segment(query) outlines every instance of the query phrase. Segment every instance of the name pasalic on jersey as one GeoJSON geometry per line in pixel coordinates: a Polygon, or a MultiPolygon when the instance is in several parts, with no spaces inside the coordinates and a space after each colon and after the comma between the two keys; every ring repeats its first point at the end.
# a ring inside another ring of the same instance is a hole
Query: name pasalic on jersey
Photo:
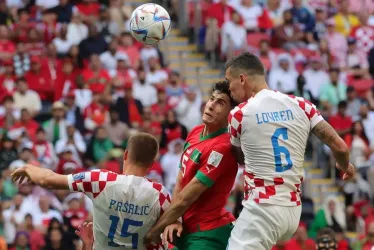
{"type": "Polygon", "coordinates": [[[120,202],[112,199],[110,200],[109,209],[113,209],[113,210],[130,214],[137,215],[148,215],[150,206],[149,205],[143,206],[141,206],[127,202],[120,202]]]}
{"type": "Polygon", "coordinates": [[[291,110],[284,110],[282,111],[267,112],[261,113],[256,113],[256,116],[257,124],[260,124],[272,122],[278,122],[285,121],[294,120],[294,116],[291,110]]]}

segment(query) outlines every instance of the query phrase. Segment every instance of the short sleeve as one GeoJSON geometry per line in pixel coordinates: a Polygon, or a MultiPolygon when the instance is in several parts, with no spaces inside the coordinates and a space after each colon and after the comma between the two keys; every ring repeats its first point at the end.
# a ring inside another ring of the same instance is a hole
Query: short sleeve
{"type": "Polygon", "coordinates": [[[73,192],[82,192],[86,194],[90,199],[95,199],[105,188],[109,182],[116,181],[118,175],[112,172],[103,170],[93,170],[89,172],[83,172],[75,174],[68,175],[68,180],[69,190],[73,192]]]}
{"type": "Polygon", "coordinates": [[[242,131],[242,127],[243,113],[242,108],[243,108],[245,104],[244,105],[240,105],[236,107],[230,112],[228,120],[229,128],[228,128],[230,135],[230,140],[231,144],[237,147],[240,147],[241,145],[240,139],[242,131]]]}
{"type": "Polygon", "coordinates": [[[236,163],[235,159],[232,155],[231,150],[231,146],[225,142],[220,144],[214,145],[210,151],[206,164],[202,165],[195,176],[198,180],[208,187],[212,187],[217,179],[222,175],[230,168],[232,167],[232,162],[236,163]]]}
{"type": "Polygon", "coordinates": [[[294,97],[298,102],[299,107],[300,107],[307,117],[310,123],[310,128],[311,130],[321,121],[325,119],[323,118],[315,105],[309,101],[301,97],[294,97]]]}

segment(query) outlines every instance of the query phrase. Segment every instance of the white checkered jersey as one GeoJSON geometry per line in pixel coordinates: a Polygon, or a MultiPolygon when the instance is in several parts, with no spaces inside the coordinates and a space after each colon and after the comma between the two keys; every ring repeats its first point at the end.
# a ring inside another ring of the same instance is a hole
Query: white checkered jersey
{"type": "Polygon", "coordinates": [[[264,203],[285,206],[298,206],[301,204],[300,199],[300,186],[303,180],[303,165],[306,146],[310,131],[323,119],[316,107],[308,101],[302,98],[284,94],[279,92],[265,89],[261,91],[246,102],[241,104],[231,111],[229,118],[229,129],[231,137],[231,143],[237,147],[241,147],[245,158],[245,200],[252,200],[258,203],[264,203]]]}
{"type": "Polygon", "coordinates": [[[94,232],[94,245],[96,250],[109,249],[128,249],[151,250],[159,250],[164,249],[160,244],[150,248],[146,248],[143,244],[143,238],[160,217],[165,210],[170,204],[171,200],[170,195],[166,188],[159,183],[155,183],[145,178],[129,175],[121,175],[111,172],[103,170],[92,170],[94,171],[80,173],[68,176],[69,187],[71,191],[77,191],[85,193],[93,202],[94,210],[93,214],[94,232]]]}

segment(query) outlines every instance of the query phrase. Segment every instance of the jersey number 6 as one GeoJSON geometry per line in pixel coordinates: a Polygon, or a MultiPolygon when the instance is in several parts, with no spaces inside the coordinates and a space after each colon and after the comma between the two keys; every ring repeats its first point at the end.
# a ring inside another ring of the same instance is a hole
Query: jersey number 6
{"type": "Polygon", "coordinates": [[[288,132],[287,128],[277,128],[271,138],[273,148],[275,164],[275,171],[278,172],[283,172],[288,170],[292,168],[293,164],[291,159],[289,150],[284,146],[279,145],[279,140],[281,135],[283,138],[283,140],[288,140],[288,132]],[[287,162],[287,165],[283,166],[282,161],[281,154],[284,154],[285,158],[287,162]]]}
{"type": "MultiPolygon", "coordinates": [[[[139,235],[136,233],[130,233],[128,232],[129,228],[129,226],[140,227],[143,225],[143,221],[137,221],[128,219],[124,219],[123,224],[121,231],[121,237],[128,237],[132,236],[132,249],[137,249],[138,245],[138,241],[139,235]]],[[[111,226],[109,230],[108,237],[110,241],[108,242],[108,246],[115,247],[119,247],[119,245],[113,241],[115,233],[116,232],[119,221],[120,220],[118,216],[114,216],[112,214],[109,218],[111,221],[111,226]]]]}

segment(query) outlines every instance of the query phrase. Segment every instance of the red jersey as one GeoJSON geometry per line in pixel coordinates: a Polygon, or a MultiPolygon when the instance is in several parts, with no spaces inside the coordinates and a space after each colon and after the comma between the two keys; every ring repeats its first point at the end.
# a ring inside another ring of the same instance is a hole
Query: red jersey
{"type": "Polygon", "coordinates": [[[92,70],[88,68],[82,72],[82,76],[86,83],[87,82],[89,84],[89,88],[94,92],[104,92],[106,85],[109,84],[109,83],[111,79],[109,75],[106,70],[102,69],[101,70],[97,72],[93,72],[92,70]]]}
{"type": "Polygon", "coordinates": [[[180,166],[183,176],[181,183],[182,189],[195,177],[205,185],[209,187],[186,212],[183,216],[183,226],[188,233],[211,230],[226,225],[235,220],[234,216],[224,208],[226,204],[233,186],[236,176],[238,168],[237,162],[231,150],[230,138],[227,128],[220,129],[216,132],[206,136],[201,136],[205,125],[199,125],[191,131],[186,140],[180,166]]]}

